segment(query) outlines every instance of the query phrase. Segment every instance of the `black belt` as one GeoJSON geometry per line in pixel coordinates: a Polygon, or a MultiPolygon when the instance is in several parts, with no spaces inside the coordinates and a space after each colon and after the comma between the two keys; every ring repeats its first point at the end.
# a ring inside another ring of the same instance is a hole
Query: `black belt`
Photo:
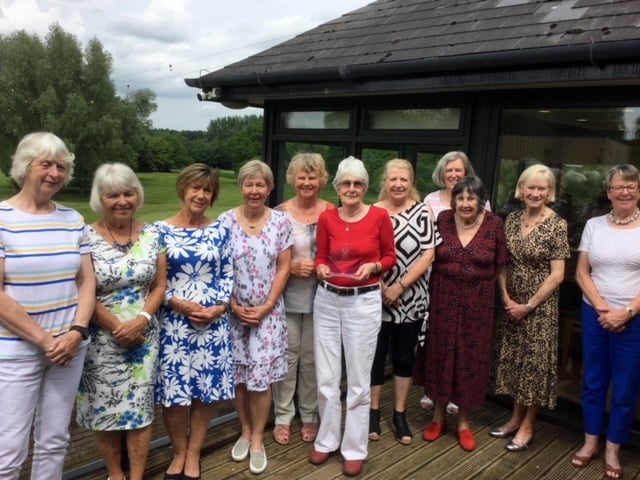
{"type": "Polygon", "coordinates": [[[337,287],[326,282],[322,281],[318,283],[325,289],[340,296],[350,296],[367,293],[368,292],[375,291],[380,289],[380,285],[378,284],[360,287],[337,287]]]}

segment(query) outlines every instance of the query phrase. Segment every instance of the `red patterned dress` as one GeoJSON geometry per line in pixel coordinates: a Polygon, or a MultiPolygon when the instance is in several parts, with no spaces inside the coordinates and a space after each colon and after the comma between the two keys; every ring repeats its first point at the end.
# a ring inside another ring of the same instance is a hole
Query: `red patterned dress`
{"type": "Polygon", "coordinates": [[[473,239],[463,248],[458,236],[452,210],[445,210],[438,216],[437,226],[443,240],[436,250],[436,256],[431,279],[432,292],[428,335],[425,347],[419,351],[414,379],[416,384],[424,386],[428,395],[439,403],[453,402],[464,408],[474,408],[483,405],[488,384],[493,348],[493,333],[495,313],[495,289],[498,270],[508,265],[508,255],[502,219],[493,213],[485,212],[484,218],[473,239]]]}

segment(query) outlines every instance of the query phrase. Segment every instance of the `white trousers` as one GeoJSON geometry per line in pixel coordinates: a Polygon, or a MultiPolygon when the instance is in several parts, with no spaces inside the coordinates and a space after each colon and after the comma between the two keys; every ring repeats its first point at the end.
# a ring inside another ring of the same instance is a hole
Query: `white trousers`
{"type": "Polygon", "coordinates": [[[287,312],[288,350],[288,371],[285,379],[272,385],[275,417],[275,424],[290,425],[295,415],[294,395],[297,396],[300,418],[303,423],[314,423],[318,421],[317,386],[315,370],[313,334],[313,316],[309,314],[287,312]]]}
{"type": "Polygon", "coordinates": [[[0,360],[0,480],[17,480],[28,453],[30,432],[32,424],[34,428],[34,444],[31,480],[60,480],[62,476],[65,456],[70,442],[69,426],[87,349],[86,345],[81,347],[68,367],[59,367],[52,364],[44,355],[22,359],[0,360]]]}
{"type": "Polygon", "coordinates": [[[370,400],[370,386],[371,370],[381,323],[381,294],[379,290],[353,296],[340,296],[319,286],[317,290],[314,305],[314,334],[316,373],[318,385],[318,401],[321,424],[314,446],[315,451],[324,452],[336,451],[339,447],[344,460],[365,460],[368,453],[368,439],[370,400]],[[345,359],[347,381],[346,414],[344,433],[341,441],[341,393],[340,389],[343,350],[345,359]]]}

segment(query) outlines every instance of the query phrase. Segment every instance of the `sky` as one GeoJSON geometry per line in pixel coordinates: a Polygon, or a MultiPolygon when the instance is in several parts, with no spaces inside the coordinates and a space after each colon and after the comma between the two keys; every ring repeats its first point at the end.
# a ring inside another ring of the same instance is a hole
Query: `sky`
{"type": "Polygon", "coordinates": [[[56,22],[80,43],[83,49],[92,38],[97,38],[113,59],[112,79],[119,95],[124,96],[131,91],[147,87],[156,93],[158,108],[151,116],[154,127],[178,130],[205,130],[211,120],[225,116],[262,113],[261,109],[232,110],[214,102],[199,102],[196,97],[199,90],[185,85],[184,78],[198,77],[245,58],[374,1],[370,0],[0,0],[0,34],[5,35],[22,29],[44,39],[51,25],[56,22]]]}

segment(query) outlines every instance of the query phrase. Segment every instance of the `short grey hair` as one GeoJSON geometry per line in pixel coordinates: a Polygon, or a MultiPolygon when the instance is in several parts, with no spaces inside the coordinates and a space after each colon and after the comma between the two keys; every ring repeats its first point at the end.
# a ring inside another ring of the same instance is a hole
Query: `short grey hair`
{"type": "Polygon", "coordinates": [[[142,207],[144,200],[144,190],[138,178],[133,170],[127,165],[120,163],[104,163],[95,172],[90,197],[90,207],[95,213],[104,214],[104,207],[102,203],[102,196],[108,192],[135,190],[138,197],[138,208],[142,207]]]}
{"type": "Polygon", "coordinates": [[[634,165],[628,164],[618,164],[611,168],[608,172],[607,176],[605,180],[605,187],[608,191],[610,189],[612,180],[615,175],[619,175],[623,180],[628,181],[634,182],[640,185],[640,174],[638,170],[634,165]]]}
{"type": "Polygon", "coordinates": [[[441,189],[446,187],[445,174],[447,165],[453,161],[459,159],[463,162],[465,170],[465,176],[475,176],[475,172],[467,155],[461,151],[451,151],[442,156],[436,165],[432,174],[432,181],[441,189]]]}
{"type": "Polygon", "coordinates": [[[52,157],[63,164],[66,170],[66,177],[63,185],[66,185],[70,182],[73,176],[74,164],[75,155],[69,151],[65,144],[59,137],[52,133],[48,132],[33,132],[23,137],[17,146],[16,151],[12,158],[12,162],[10,173],[11,178],[22,188],[29,167],[34,159],[45,157],[52,157]]]}
{"type": "Polygon", "coordinates": [[[247,178],[258,176],[263,178],[266,182],[269,190],[273,190],[274,186],[274,178],[273,173],[268,164],[258,159],[254,159],[247,162],[239,169],[238,176],[238,183],[241,188],[247,178]]]}
{"type": "Polygon", "coordinates": [[[369,175],[362,161],[350,155],[339,163],[335,177],[332,183],[337,192],[339,187],[339,186],[344,176],[351,176],[363,181],[367,190],[369,186],[369,175]]]}

